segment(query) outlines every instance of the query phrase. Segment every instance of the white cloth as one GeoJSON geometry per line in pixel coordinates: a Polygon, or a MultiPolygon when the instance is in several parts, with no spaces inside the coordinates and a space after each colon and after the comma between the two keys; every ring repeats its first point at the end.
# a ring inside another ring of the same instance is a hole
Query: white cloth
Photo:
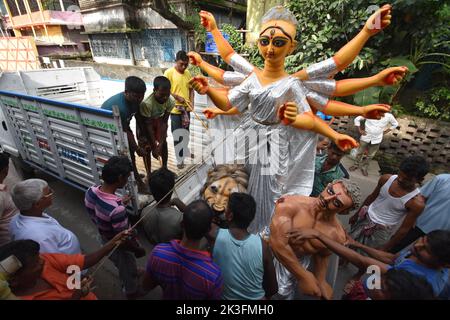
{"type": "Polygon", "coordinates": [[[53,218],[44,213],[41,217],[35,217],[25,216],[21,214],[16,215],[11,221],[9,230],[13,241],[18,240],[34,240],[40,244],[40,253],[59,253],[71,255],[74,254],[80,254],[81,252],[79,241],[75,234],[61,226],[56,219],[53,218]]]}
{"type": "MultiPolygon", "coordinates": [[[[361,141],[372,144],[380,144],[382,141],[384,131],[389,127],[393,131],[399,124],[395,118],[391,113],[386,113],[384,117],[379,120],[366,119],[365,123],[365,127],[366,135],[361,136],[361,141]]],[[[361,116],[357,116],[354,121],[355,126],[360,127],[361,121],[365,119],[361,116]]]]}
{"type": "Polygon", "coordinates": [[[407,212],[405,205],[408,201],[420,193],[420,190],[417,188],[411,192],[402,197],[397,198],[390,195],[389,193],[389,189],[392,184],[396,179],[398,175],[392,175],[386,183],[382,187],[378,196],[373,203],[369,206],[368,210],[368,214],[371,220],[374,222],[388,227],[397,225],[404,217],[407,212]]]}
{"type": "Polygon", "coordinates": [[[7,189],[7,186],[3,184],[0,184],[0,246],[7,243],[11,241],[9,233],[9,225],[12,218],[19,212],[15,206],[7,189]]]}
{"type": "MultiPolygon", "coordinates": [[[[288,271],[284,265],[278,261],[276,257],[274,257],[273,261],[275,269],[278,285],[278,290],[277,294],[272,299],[279,300],[294,300],[295,296],[296,289],[298,282],[294,275],[288,271]]],[[[311,260],[311,256],[304,256],[297,259],[305,270],[307,270],[310,264],[311,260]]]]}
{"type": "MultiPolygon", "coordinates": [[[[241,112],[241,116],[234,118],[227,118],[228,124],[217,123],[216,128],[234,129],[232,139],[225,141],[225,155],[236,155],[235,163],[245,163],[250,174],[248,191],[256,200],[258,213],[249,228],[250,233],[258,233],[269,225],[274,211],[276,201],[284,194],[293,194],[310,195],[314,179],[314,166],[317,135],[313,132],[282,125],[277,114],[278,107],[287,102],[296,102],[299,113],[312,111],[306,97],[311,98],[319,109],[327,104],[329,94],[335,91],[335,81],[330,79],[337,71],[337,67],[333,58],[315,64],[309,67],[307,71],[310,79],[315,81],[304,82],[292,76],[284,78],[266,85],[262,85],[254,72],[254,66],[238,54],[234,54],[231,58],[230,64],[234,69],[235,73],[241,73],[240,77],[232,76],[238,80],[232,83],[235,87],[230,90],[228,96],[230,104],[241,112]],[[238,86],[239,81],[245,78],[238,86]]],[[[218,155],[224,155],[223,150],[217,150],[214,154],[217,161],[218,155]]],[[[227,159],[221,163],[229,163],[227,159]]]]}

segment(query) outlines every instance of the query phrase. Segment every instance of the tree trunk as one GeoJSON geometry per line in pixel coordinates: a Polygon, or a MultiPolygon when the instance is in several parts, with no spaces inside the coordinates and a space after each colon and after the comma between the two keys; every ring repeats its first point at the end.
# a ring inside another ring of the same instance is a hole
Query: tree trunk
{"type": "Polygon", "coordinates": [[[185,21],[176,13],[172,12],[170,6],[168,2],[168,0],[153,0],[150,4],[150,8],[151,8],[167,20],[171,21],[174,24],[179,28],[184,30],[185,31],[189,32],[189,31],[193,30],[194,26],[192,23],[185,21]]]}

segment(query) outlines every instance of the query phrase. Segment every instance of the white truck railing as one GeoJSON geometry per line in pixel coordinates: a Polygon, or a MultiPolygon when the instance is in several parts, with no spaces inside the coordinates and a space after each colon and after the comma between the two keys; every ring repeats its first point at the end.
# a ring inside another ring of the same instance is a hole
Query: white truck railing
{"type": "MultiPolygon", "coordinates": [[[[37,169],[41,170],[79,189],[84,190],[94,185],[100,184],[101,171],[105,162],[111,157],[117,155],[124,155],[129,156],[128,142],[122,130],[118,109],[111,111],[89,107],[6,91],[0,91],[0,103],[7,125],[7,132],[12,135],[15,146],[3,146],[4,150],[17,149],[22,161],[37,169]]],[[[137,215],[138,203],[138,196],[133,174],[130,181],[126,188],[133,197],[133,213],[137,215]]]]}

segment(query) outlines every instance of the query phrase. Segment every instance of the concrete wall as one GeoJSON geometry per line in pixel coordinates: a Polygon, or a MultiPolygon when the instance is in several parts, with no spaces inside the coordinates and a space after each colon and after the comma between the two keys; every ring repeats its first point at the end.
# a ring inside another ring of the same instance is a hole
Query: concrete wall
{"type": "Polygon", "coordinates": [[[137,62],[142,63],[150,67],[166,68],[170,67],[174,64],[176,53],[181,50],[187,50],[187,46],[186,35],[181,31],[177,29],[147,29],[131,35],[134,53],[137,62]]]}
{"type": "MultiPolygon", "coordinates": [[[[134,56],[136,60],[136,64],[151,67],[166,68],[172,66],[175,60],[176,53],[180,50],[187,50],[187,46],[186,35],[181,31],[177,29],[146,29],[136,33],[130,33],[134,56]]],[[[96,62],[103,63],[109,60],[108,63],[119,64],[132,65],[130,48],[128,42],[124,33],[112,33],[110,34],[91,34],[90,36],[92,53],[96,62]]]]}
{"type": "Polygon", "coordinates": [[[148,83],[152,83],[155,77],[163,74],[163,69],[159,68],[150,68],[134,66],[116,65],[101,63],[86,62],[73,60],[65,60],[66,67],[93,67],[97,73],[99,73],[101,77],[119,80],[123,80],[129,76],[136,76],[141,78],[148,83]]]}
{"type": "MultiPolygon", "coordinates": [[[[425,156],[434,169],[442,169],[450,172],[450,123],[416,117],[409,116],[407,117],[397,118],[399,123],[399,127],[385,136],[380,148],[383,153],[394,161],[398,162],[410,155],[416,154],[425,156]]],[[[353,122],[353,118],[347,117],[338,117],[333,124],[333,128],[339,132],[348,134],[359,139],[359,134],[353,122]]]]}
{"type": "Polygon", "coordinates": [[[122,6],[117,6],[110,8],[105,8],[100,10],[85,12],[83,12],[83,21],[86,32],[104,32],[108,30],[125,30],[127,27],[127,21],[129,17],[128,11],[122,6]]]}
{"type": "Polygon", "coordinates": [[[37,47],[39,55],[40,56],[50,57],[55,55],[59,56],[70,55],[68,56],[73,55],[79,53],[78,47],[76,46],[68,46],[53,45],[49,46],[39,46],[37,47]]]}

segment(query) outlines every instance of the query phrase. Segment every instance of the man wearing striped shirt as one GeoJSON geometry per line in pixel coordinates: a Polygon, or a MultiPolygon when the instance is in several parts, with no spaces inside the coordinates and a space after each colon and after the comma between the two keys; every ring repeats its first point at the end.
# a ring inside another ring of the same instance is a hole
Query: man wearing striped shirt
{"type": "MultiPolygon", "coordinates": [[[[100,186],[93,186],[86,192],[85,199],[85,206],[91,218],[96,225],[102,238],[102,242],[106,243],[119,233],[129,228],[128,214],[125,207],[130,199],[129,195],[122,198],[115,195],[116,190],[123,188],[126,184],[133,169],[130,160],[126,157],[118,157],[116,156],[109,159],[103,168],[102,173],[102,178],[105,182],[100,186]]],[[[127,299],[136,299],[139,295],[139,277],[136,259],[145,255],[145,251],[138,243],[135,237],[126,241],[112,254],[110,258],[119,271],[119,276],[122,282],[127,299]]]]}
{"type": "Polygon", "coordinates": [[[155,247],[149,258],[146,271],[143,282],[143,289],[149,291],[159,285],[163,290],[163,298],[167,300],[220,300],[222,295],[223,278],[219,267],[213,262],[209,252],[201,251],[201,239],[209,232],[212,220],[213,212],[205,201],[201,200],[197,200],[190,204],[185,211],[183,215],[183,237],[181,241],[177,240],[173,240],[169,243],[160,244],[155,247]]]}

